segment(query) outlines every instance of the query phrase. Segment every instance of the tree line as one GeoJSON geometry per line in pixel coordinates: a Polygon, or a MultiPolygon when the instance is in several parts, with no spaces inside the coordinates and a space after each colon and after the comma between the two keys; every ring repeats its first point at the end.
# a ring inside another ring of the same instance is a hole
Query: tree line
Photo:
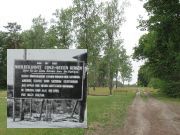
{"type": "Polygon", "coordinates": [[[180,5],[179,0],[163,0],[159,1],[155,0],[149,0],[145,2],[144,7],[148,13],[149,19],[146,20],[142,18],[139,21],[139,29],[148,31],[148,33],[142,36],[139,40],[139,45],[134,48],[134,52],[133,57],[138,60],[145,60],[145,64],[140,68],[138,75],[138,84],[142,86],[151,86],[160,89],[164,93],[170,96],[175,97],[180,97],[180,44],[179,46],[180,40],[180,5]]]}
{"type": "Polygon", "coordinates": [[[112,89],[116,83],[116,88],[120,84],[124,84],[124,82],[130,82],[132,75],[132,67],[130,57],[126,54],[126,50],[123,46],[123,41],[120,35],[120,30],[121,26],[125,19],[123,15],[126,3],[122,3],[119,8],[118,0],[114,0],[107,2],[103,2],[98,4],[93,0],[73,0],[73,5],[65,9],[58,9],[52,14],[53,18],[49,24],[41,15],[33,19],[31,28],[27,30],[21,30],[21,26],[15,22],[11,22],[4,26],[5,31],[0,31],[0,73],[0,86],[6,86],[6,72],[7,62],[6,64],[7,53],[6,49],[17,49],[21,48],[28,49],[41,49],[45,48],[56,49],[66,49],[70,48],[74,46],[78,49],[88,49],[88,78],[89,86],[94,88],[98,86],[108,86],[110,90],[110,94],[112,94],[112,89]],[[119,82],[119,78],[121,78],[122,82],[119,82]]]}

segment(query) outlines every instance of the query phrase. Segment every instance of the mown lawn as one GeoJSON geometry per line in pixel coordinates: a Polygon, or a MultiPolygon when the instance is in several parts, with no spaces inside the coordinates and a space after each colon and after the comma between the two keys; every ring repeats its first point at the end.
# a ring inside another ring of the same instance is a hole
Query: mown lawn
{"type": "MultiPolygon", "coordinates": [[[[0,135],[25,135],[23,134],[30,135],[82,135],[88,132],[93,134],[97,130],[96,126],[98,125],[105,129],[110,125],[114,128],[122,126],[123,122],[125,118],[127,109],[128,107],[131,103],[134,97],[134,91],[127,88],[127,92],[123,91],[114,91],[114,93],[116,93],[111,96],[88,96],[87,106],[88,118],[88,128],[86,129],[82,129],[78,128],[72,129],[66,128],[68,129],[6,129],[6,99],[0,97],[0,135]]],[[[97,88],[95,93],[101,94],[101,92],[109,92],[107,88],[97,88]]],[[[0,92],[1,97],[6,94],[0,92]]]]}

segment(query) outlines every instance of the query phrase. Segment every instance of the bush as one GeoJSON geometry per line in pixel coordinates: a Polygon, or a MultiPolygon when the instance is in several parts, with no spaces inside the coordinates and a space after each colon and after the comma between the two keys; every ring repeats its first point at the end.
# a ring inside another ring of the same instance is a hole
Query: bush
{"type": "Polygon", "coordinates": [[[7,81],[5,80],[0,80],[0,89],[4,89],[7,88],[7,81]]]}
{"type": "Polygon", "coordinates": [[[166,94],[171,97],[175,97],[176,98],[180,97],[180,81],[166,81],[166,84],[165,82],[162,88],[162,91],[166,94]]]}
{"type": "Polygon", "coordinates": [[[155,89],[161,89],[164,84],[164,81],[161,80],[157,78],[151,78],[150,82],[148,83],[148,87],[153,87],[155,89]]]}

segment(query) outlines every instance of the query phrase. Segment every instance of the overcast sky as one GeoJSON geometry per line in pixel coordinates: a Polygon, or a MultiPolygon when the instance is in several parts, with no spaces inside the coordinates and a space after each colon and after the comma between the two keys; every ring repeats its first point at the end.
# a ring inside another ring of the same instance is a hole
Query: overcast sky
{"type": "MultiPolygon", "coordinates": [[[[37,17],[41,14],[48,22],[52,17],[52,13],[54,13],[56,9],[65,8],[71,5],[72,5],[72,0],[0,0],[0,30],[4,30],[3,27],[7,25],[7,22],[16,22],[21,25],[23,30],[29,29],[30,28],[32,24],[32,18],[37,17]]],[[[130,4],[125,10],[125,13],[126,21],[123,25],[121,29],[121,35],[123,40],[124,38],[124,47],[126,48],[127,52],[128,55],[132,55],[134,46],[137,45],[139,37],[145,33],[135,29],[138,24],[137,20],[139,15],[141,15],[147,18],[147,14],[143,8],[143,3],[139,0],[129,0],[130,4]]],[[[133,71],[133,77],[131,83],[131,84],[136,82],[137,80],[137,74],[139,67],[139,66],[143,64],[143,62],[138,62],[132,61],[134,73],[133,71]]],[[[104,0],[97,0],[98,2],[104,0]]]]}

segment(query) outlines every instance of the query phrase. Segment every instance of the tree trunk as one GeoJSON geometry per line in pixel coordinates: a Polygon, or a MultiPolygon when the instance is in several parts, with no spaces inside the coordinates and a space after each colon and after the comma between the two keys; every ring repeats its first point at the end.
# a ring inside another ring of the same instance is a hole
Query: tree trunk
{"type": "Polygon", "coordinates": [[[94,73],[93,71],[94,75],[94,79],[93,77],[94,80],[93,89],[95,92],[96,82],[96,66],[95,59],[93,63],[94,69],[94,73]]]}
{"type": "Polygon", "coordinates": [[[118,83],[118,71],[116,71],[116,90],[118,86],[117,87],[118,83]]]}

